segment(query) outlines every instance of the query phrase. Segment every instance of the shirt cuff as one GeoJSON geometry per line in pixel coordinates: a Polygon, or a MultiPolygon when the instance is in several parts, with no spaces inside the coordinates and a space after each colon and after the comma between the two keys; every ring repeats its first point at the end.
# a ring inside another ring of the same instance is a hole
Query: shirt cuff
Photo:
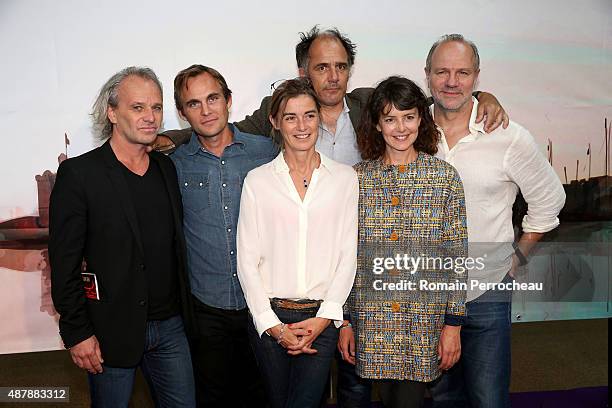
{"type": "Polygon", "coordinates": [[[343,321],[343,309],[342,304],[334,302],[328,301],[323,301],[315,317],[326,318],[334,321],[334,325],[338,328],[342,325],[343,321]]]}
{"type": "Polygon", "coordinates": [[[463,326],[466,322],[466,316],[462,316],[449,314],[445,314],[445,320],[444,324],[446,325],[453,326],[463,326]]]}
{"type": "Polygon", "coordinates": [[[527,216],[523,219],[522,226],[523,232],[528,233],[545,233],[550,231],[558,227],[560,223],[558,217],[555,217],[553,220],[549,219],[547,224],[545,220],[544,222],[539,222],[536,224],[530,223],[531,219],[527,216]]]}
{"type": "Polygon", "coordinates": [[[253,320],[257,331],[260,337],[261,337],[266,330],[282,323],[272,309],[270,309],[256,316],[253,316],[253,320]]]}

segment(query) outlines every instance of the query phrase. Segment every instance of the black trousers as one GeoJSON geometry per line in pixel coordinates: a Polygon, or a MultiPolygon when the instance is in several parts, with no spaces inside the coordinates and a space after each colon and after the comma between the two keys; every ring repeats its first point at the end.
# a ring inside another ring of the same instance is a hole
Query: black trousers
{"type": "Polygon", "coordinates": [[[381,380],[377,382],[379,388],[379,392],[384,408],[421,408],[424,404],[424,395],[428,383],[404,380],[381,380]]]}
{"type": "Polygon", "coordinates": [[[206,408],[213,407],[266,407],[267,403],[263,384],[248,337],[248,308],[236,311],[214,308],[204,304],[194,297],[195,320],[199,330],[200,335],[198,339],[192,342],[192,357],[195,381],[197,406],[206,408]]]}

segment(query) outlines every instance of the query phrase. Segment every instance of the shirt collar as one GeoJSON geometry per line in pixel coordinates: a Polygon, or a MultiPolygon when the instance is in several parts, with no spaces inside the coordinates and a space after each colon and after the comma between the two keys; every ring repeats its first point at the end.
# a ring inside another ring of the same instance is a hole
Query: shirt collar
{"type": "MultiPolygon", "coordinates": [[[[471,134],[465,137],[470,137],[476,138],[482,134],[485,133],[484,128],[484,121],[479,122],[481,123],[476,123],[476,119],[478,107],[478,100],[472,96],[472,100],[473,104],[468,126],[469,133],[471,134]]],[[[430,107],[430,112],[435,123],[435,114],[434,103],[430,107]]],[[[440,127],[436,125],[441,132],[442,130],[440,127]]]]}
{"type": "MultiPolygon", "coordinates": [[[[185,148],[187,155],[195,155],[202,147],[199,141],[197,134],[192,130],[190,141],[188,143],[185,148]]],[[[243,133],[235,126],[231,123],[228,123],[228,125],[233,134],[233,140],[230,146],[236,144],[243,148],[244,148],[244,137],[243,133]]]]}
{"type": "MultiPolygon", "coordinates": [[[[289,168],[287,164],[284,159],[282,151],[278,155],[272,162],[274,170],[278,173],[289,173],[289,168]]],[[[321,163],[319,169],[324,170],[329,173],[333,173],[335,167],[338,164],[323,154],[317,151],[319,154],[321,159],[321,163]]]]}
{"type": "Polygon", "coordinates": [[[348,114],[350,111],[350,109],[348,105],[346,99],[346,95],[343,99],[343,112],[348,114]]]}
{"type": "Polygon", "coordinates": [[[472,96],[473,105],[469,123],[469,129],[470,133],[476,136],[484,133],[484,120],[479,123],[476,123],[477,112],[478,108],[478,100],[472,96]]]}
{"type": "MultiPolygon", "coordinates": [[[[349,115],[350,109],[348,105],[346,99],[346,95],[343,99],[343,109],[341,114],[340,115],[340,116],[344,116],[348,118],[350,123],[350,117],[349,115]]],[[[319,127],[327,131],[328,130],[324,124],[322,120],[321,120],[319,124],[319,127]]],[[[340,120],[340,117],[337,119],[340,120]]]]}

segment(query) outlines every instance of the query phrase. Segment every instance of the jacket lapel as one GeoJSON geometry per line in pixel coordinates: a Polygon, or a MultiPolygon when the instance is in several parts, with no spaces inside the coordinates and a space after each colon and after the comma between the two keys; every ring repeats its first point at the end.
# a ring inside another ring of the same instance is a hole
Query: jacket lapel
{"type": "Polygon", "coordinates": [[[144,252],[136,215],[134,207],[124,174],[122,172],[121,164],[116,157],[110,145],[110,138],[102,147],[102,152],[107,168],[107,174],[116,192],[115,198],[119,201],[128,221],[138,248],[142,256],[144,256],[144,252]]]}
{"type": "Polygon", "coordinates": [[[351,94],[347,94],[346,97],[347,105],[349,109],[349,117],[353,126],[353,129],[357,132],[358,128],[359,128],[362,110],[361,101],[357,98],[353,97],[351,94]]]}

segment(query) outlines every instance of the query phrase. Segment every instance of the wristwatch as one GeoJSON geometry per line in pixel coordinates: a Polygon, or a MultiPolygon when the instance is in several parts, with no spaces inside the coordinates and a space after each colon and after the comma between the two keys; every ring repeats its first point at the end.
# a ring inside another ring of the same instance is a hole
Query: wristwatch
{"type": "Polygon", "coordinates": [[[352,324],[349,322],[345,322],[347,323],[344,323],[338,328],[341,329],[348,327],[352,327],[352,324]]]}

